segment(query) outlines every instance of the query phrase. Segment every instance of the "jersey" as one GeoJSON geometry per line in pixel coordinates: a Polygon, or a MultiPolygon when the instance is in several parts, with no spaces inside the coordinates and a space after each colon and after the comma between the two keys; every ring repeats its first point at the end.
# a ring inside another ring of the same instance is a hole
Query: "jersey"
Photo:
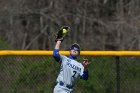
{"type": "Polygon", "coordinates": [[[57,82],[60,82],[61,81],[68,85],[69,85],[73,86],[75,81],[78,77],[83,75],[84,68],[82,64],[73,59],[70,59],[70,58],[63,55],[60,55],[61,67],[60,72],[57,78],[57,82]]]}

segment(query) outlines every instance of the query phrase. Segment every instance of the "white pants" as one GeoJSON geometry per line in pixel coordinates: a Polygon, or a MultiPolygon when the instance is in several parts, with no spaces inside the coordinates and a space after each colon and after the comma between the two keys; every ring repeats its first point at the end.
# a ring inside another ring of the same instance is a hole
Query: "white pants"
{"type": "Polygon", "coordinates": [[[57,84],[54,89],[53,93],[72,93],[72,90],[74,89],[69,89],[63,86],[61,86],[58,84],[57,84]]]}

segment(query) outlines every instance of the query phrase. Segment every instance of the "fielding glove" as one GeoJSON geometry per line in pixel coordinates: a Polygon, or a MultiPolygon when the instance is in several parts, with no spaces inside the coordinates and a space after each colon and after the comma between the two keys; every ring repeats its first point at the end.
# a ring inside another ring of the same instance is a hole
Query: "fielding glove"
{"type": "Polygon", "coordinates": [[[62,26],[60,30],[57,32],[55,42],[59,41],[63,41],[65,36],[66,36],[70,29],[70,27],[66,26],[62,26]]]}

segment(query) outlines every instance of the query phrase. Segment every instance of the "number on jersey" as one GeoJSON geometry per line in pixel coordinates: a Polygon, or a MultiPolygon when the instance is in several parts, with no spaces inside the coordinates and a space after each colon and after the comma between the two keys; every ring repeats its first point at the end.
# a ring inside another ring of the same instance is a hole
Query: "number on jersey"
{"type": "Polygon", "coordinates": [[[72,76],[74,79],[77,72],[75,71],[73,71],[73,76],[72,76]]]}

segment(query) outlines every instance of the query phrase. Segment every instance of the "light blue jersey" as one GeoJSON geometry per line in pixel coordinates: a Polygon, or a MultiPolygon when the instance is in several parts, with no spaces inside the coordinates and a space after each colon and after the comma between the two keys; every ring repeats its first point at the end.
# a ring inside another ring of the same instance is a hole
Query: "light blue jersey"
{"type": "Polygon", "coordinates": [[[61,81],[68,85],[73,86],[74,85],[74,81],[79,77],[77,76],[82,76],[83,74],[84,69],[83,65],[75,60],[69,58],[63,55],[60,55],[61,61],[61,67],[60,72],[57,79],[57,82],[60,82],[61,81]]]}
{"type": "Polygon", "coordinates": [[[88,78],[88,70],[84,71],[84,66],[80,63],[76,61],[76,57],[74,57],[70,55],[69,57],[62,55],[59,54],[59,50],[57,49],[55,49],[53,53],[53,55],[56,61],[60,63],[61,63],[61,67],[60,72],[58,76],[56,82],[57,80],[57,84],[54,89],[54,93],[72,93],[73,87],[76,79],[79,77],[82,79],[87,80],[88,78]]]}

